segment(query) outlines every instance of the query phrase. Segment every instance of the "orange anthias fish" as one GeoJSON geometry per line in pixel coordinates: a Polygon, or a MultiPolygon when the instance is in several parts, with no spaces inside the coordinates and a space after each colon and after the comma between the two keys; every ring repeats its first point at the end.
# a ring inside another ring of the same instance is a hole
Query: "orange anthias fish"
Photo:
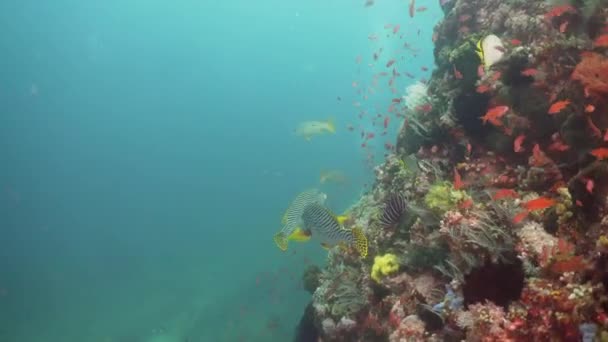
{"type": "Polygon", "coordinates": [[[541,167],[549,163],[550,161],[543,152],[538,144],[535,144],[533,148],[533,153],[532,158],[531,156],[533,163],[531,163],[535,166],[541,167]]]}
{"type": "Polygon", "coordinates": [[[529,68],[524,70],[521,72],[521,75],[526,76],[535,76],[538,72],[538,70],[533,68],[529,68]]]}
{"type": "Polygon", "coordinates": [[[517,224],[524,220],[525,219],[529,213],[528,211],[524,211],[519,213],[513,218],[513,223],[517,224]]]}
{"type": "Polygon", "coordinates": [[[591,113],[595,111],[595,106],[591,104],[588,104],[585,108],[585,112],[587,113],[591,113]]]}
{"type": "Polygon", "coordinates": [[[526,138],[525,135],[521,134],[514,140],[514,152],[519,153],[524,151],[523,147],[522,146],[523,142],[525,139],[526,138]]]}
{"type": "Polygon", "coordinates": [[[556,6],[554,7],[548,12],[545,15],[546,18],[549,19],[562,16],[564,13],[569,12],[576,12],[576,10],[573,6],[567,5],[559,5],[561,6],[556,6]]]}
{"type": "Polygon", "coordinates": [[[593,122],[589,116],[586,117],[589,128],[591,129],[594,136],[600,138],[602,137],[602,135],[601,131],[593,122]]]}
{"type": "Polygon", "coordinates": [[[603,148],[598,148],[591,151],[590,150],[590,154],[597,158],[601,160],[606,159],[608,158],[608,148],[602,147],[603,148]]]}
{"type": "Polygon", "coordinates": [[[474,203],[472,199],[468,199],[460,203],[458,206],[461,209],[468,209],[472,207],[474,203]]]}
{"type": "Polygon", "coordinates": [[[415,0],[410,0],[409,9],[409,15],[412,19],[414,17],[415,9],[415,0]]]}
{"type": "Polygon", "coordinates": [[[463,188],[464,184],[462,181],[461,177],[456,168],[454,170],[454,189],[457,190],[463,188]]]}
{"type": "Polygon", "coordinates": [[[453,70],[455,78],[457,79],[461,79],[463,78],[463,74],[457,69],[455,68],[457,67],[453,66],[453,70]]]}
{"type": "Polygon", "coordinates": [[[563,101],[558,101],[552,104],[549,109],[548,112],[548,114],[556,114],[560,112],[572,102],[569,100],[561,100],[563,101]]]}
{"type": "Polygon", "coordinates": [[[602,34],[594,40],[594,47],[608,47],[608,34],[602,34]]]}
{"type": "Polygon", "coordinates": [[[594,185],[594,181],[592,179],[588,179],[585,181],[585,185],[586,189],[589,193],[593,193],[594,185]]]}
{"type": "Polygon", "coordinates": [[[476,88],[476,92],[480,93],[482,94],[487,92],[491,89],[490,86],[489,86],[485,84],[481,84],[476,88]]]}
{"type": "Polygon", "coordinates": [[[518,193],[511,189],[499,189],[492,197],[493,200],[498,200],[506,198],[518,198],[518,193]]]}
{"type": "Polygon", "coordinates": [[[523,205],[526,210],[531,211],[540,210],[548,208],[556,204],[556,201],[552,199],[545,197],[541,197],[534,199],[524,203],[523,205]]]}
{"type": "Polygon", "coordinates": [[[502,126],[502,122],[499,119],[503,116],[508,112],[509,108],[508,106],[498,106],[491,108],[486,112],[485,116],[481,117],[481,120],[482,118],[484,124],[489,121],[491,123],[496,126],[502,126]]]}

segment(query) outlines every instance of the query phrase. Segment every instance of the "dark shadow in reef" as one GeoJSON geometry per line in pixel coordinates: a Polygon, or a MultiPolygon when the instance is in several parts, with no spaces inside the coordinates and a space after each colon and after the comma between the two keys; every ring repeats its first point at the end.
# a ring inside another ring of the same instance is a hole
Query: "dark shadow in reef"
{"type": "Polygon", "coordinates": [[[474,269],[465,276],[465,282],[463,286],[463,294],[465,307],[471,304],[479,303],[483,303],[488,300],[498,305],[506,308],[511,301],[519,299],[524,285],[524,274],[522,262],[518,259],[514,259],[511,263],[491,263],[489,262],[482,266],[474,269]]]}
{"type": "Polygon", "coordinates": [[[296,329],[295,336],[293,342],[317,342],[320,335],[318,330],[314,323],[314,308],[311,301],[307,306],[301,319],[296,329]]]}

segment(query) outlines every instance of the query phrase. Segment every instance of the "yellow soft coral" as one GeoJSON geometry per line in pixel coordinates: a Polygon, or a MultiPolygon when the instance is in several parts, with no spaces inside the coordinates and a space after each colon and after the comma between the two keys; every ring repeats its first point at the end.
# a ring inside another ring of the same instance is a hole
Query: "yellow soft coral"
{"type": "Polygon", "coordinates": [[[398,258],[393,254],[388,253],[382,256],[376,256],[374,259],[374,263],[371,272],[371,278],[377,282],[380,282],[382,276],[386,276],[399,270],[398,258]]]}

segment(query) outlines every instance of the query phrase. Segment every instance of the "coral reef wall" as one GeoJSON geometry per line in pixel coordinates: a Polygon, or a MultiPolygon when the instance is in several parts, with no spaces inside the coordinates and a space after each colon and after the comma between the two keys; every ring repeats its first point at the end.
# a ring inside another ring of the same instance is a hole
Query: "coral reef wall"
{"type": "Polygon", "coordinates": [[[322,341],[608,341],[608,161],[608,2],[603,0],[552,3],[543,1],[454,0],[441,2],[445,17],[434,29],[436,67],[430,81],[410,87],[401,114],[405,119],[395,149],[377,169],[374,187],[349,210],[348,228],[361,227],[369,239],[369,256],[363,259],[352,249],[334,248],[329,252],[327,266],[317,274],[311,310],[314,323],[322,341]]]}

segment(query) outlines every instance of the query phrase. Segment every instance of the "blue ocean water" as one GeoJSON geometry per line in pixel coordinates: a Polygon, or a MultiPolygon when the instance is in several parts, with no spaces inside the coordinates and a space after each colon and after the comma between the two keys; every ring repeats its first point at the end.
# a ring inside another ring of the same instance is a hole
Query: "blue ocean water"
{"type": "MultiPolygon", "coordinates": [[[[370,122],[358,122],[356,102],[371,111],[385,107],[393,95],[387,90],[364,102],[351,85],[353,81],[368,83],[379,68],[368,68],[373,52],[383,45],[385,54],[401,54],[398,43],[369,41],[370,33],[382,34],[385,23],[401,23],[404,39],[420,51],[414,59],[410,54],[401,66],[421,78],[421,65],[432,67],[432,28],[441,14],[435,1],[417,1],[430,9],[409,19],[406,1],[378,1],[373,7],[364,7],[364,1],[341,0],[323,1],[198,1],[192,0],[158,1],[7,0],[0,3],[0,287],[0,342],[60,342],[289,341],[310,296],[301,286],[300,275],[309,263],[323,264],[326,252],[315,244],[297,244],[284,254],[272,243],[272,236],[280,227],[281,214],[299,191],[318,184],[321,169],[341,169],[350,178],[347,185],[324,185],[332,210],[341,211],[350,206],[373,179],[358,133],[345,130],[349,123],[372,129],[370,122]],[[322,120],[333,117],[339,129],[335,135],[316,137],[308,143],[292,132],[301,121],[322,120]],[[363,56],[361,65],[354,63],[357,55],[363,56]]],[[[376,164],[384,158],[381,141],[374,146],[376,164]]],[[[402,90],[413,81],[401,77],[397,89],[402,90]]],[[[396,121],[387,138],[394,140],[398,126],[396,121]]]]}

